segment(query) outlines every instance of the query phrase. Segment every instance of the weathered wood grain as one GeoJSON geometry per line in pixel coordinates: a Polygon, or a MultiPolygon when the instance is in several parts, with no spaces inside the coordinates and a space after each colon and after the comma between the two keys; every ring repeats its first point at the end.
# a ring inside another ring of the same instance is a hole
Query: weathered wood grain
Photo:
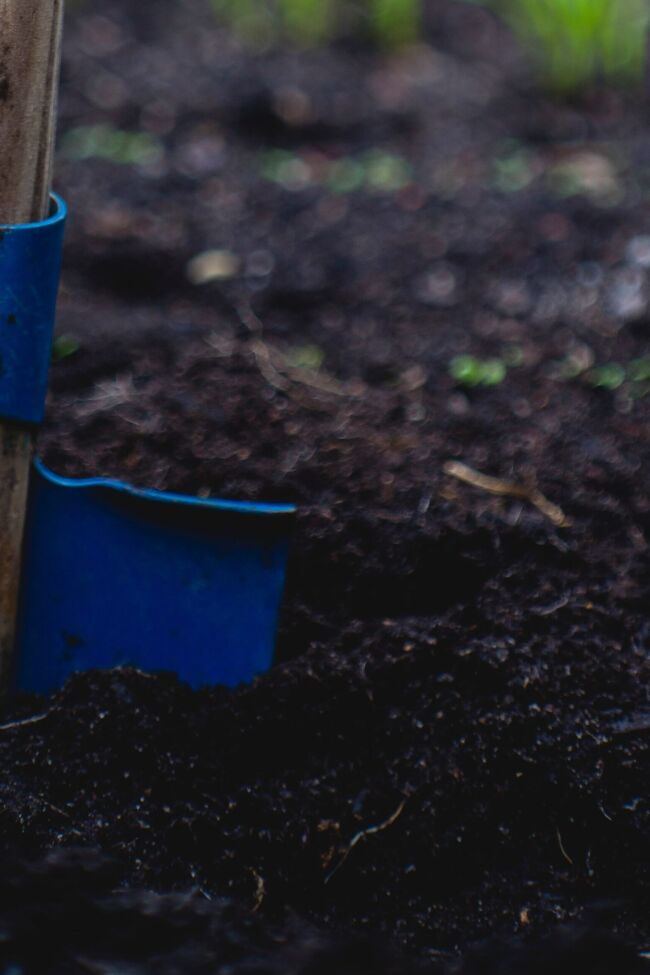
{"type": "MultiPolygon", "coordinates": [[[[0,224],[20,224],[42,219],[47,214],[51,180],[63,11],[63,0],[0,0],[0,224]]],[[[12,663],[29,472],[32,454],[31,430],[4,420],[0,424],[0,690],[6,686],[12,663]]]]}

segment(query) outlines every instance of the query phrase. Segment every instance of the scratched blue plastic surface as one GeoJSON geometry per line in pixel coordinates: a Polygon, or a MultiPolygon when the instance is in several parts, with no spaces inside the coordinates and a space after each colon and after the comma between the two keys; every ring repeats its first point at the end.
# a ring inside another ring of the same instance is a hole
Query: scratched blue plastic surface
{"type": "Polygon", "coordinates": [[[50,473],[37,461],[31,487],[20,612],[15,683],[18,689],[43,692],[59,687],[74,671],[130,665],[149,671],[172,670],[194,687],[218,683],[233,686],[251,679],[271,666],[294,509],[289,507],[196,499],[135,489],[117,482],[68,480],[50,473]]]}
{"type": "Polygon", "coordinates": [[[0,225],[0,417],[36,424],[43,419],[60,273],[63,239],[67,210],[61,198],[53,197],[53,216],[44,222],[10,227],[0,225]]]}

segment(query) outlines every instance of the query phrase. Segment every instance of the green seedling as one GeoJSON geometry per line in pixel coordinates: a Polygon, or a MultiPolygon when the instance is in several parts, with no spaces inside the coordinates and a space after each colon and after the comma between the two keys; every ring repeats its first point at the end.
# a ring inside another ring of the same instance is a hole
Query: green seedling
{"type": "Polygon", "coordinates": [[[148,133],[123,131],[106,124],[78,127],[66,132],[61,141],[61,152],[64,157],[74,160],[100,159],[123,165],[145,165],[156,161],[162,153],[162,147],[158,140],[148,133]]]}
{"type": "Polygon", "coordinates": [[[293,347],[285,354],[285,361],[289,367],[299,369],[317,372],[321,369],[325,358],[323,350],[318,346],[309,343],[308,345],[293,347]]]}
{"type": "Polygon", "coordinates": [[[313,44],[323,40],[330,36],[332,32],[332,4],[324,0],[278,0],[280,15],[284,31],[295,42],[303,44],[313,44]]]}
{"type": "Polygon", "coordinates": [[[371,24],[376,37],[386,46],[396,46],[409,44],[416,41],[420,33],[421,23],[421,0],[370,0],[370,14],[371,24]]]}
{"type": "Polygon", "coordinates": [[[521,367],[524,363],[525,359],[525,354],[523,349],[517,345],[507,345],[502,353],[502,359],[508,369],[521,367]]]}
{"type": "Polygon", "coordinates": [[[325,181],[328,189],[332,192],[339,194],[347,194],[361,189],[364,185],[366,176],[364,166],[360,161],[348,157],[334,161],[329,167],[325,181]]]}
{"type": "Polygon", "coordinates": [[[277,17],[269,6],[256,0],[211,0],[211,5],[216,17],[226,22],[236,34],[251,44],[263,46],[276,40],[279,26],[277,17]]]}
{"type": "Polygon", "coordinates": [[[588,356],[582,362],[580,357],[570,355],[559,363],[556,374],[557,378],[564,381],[577,380],[593,388],[614,392],[621,390],[628,394],[631,399],[641,399],[650,393],[650,354],[622,363],[612,362],[592,365],[588,363],[588,356]]]}
{"type": "Polygon", "coordinates": [[[412,182],[413,174],[411,166],[404,158],[396,154],[377,149],[369,151],[359,157],[344,157],[326,162],[320,161],[317,167],[310,165],[309,161],[286,150],[274,149],[262,154],[260,169],[265,179],[293,190],[316,184],[322,184],[333,193],[346,194],[362,190],[372,192],[395,193],[405,188],[412,182]]]}
{"type": "Polygon", "coordinates": [[[376,150],[371,150],[362,161],[365,171],[365,183],[368,188],[385,192],[396,192],[405,188],[412,180],[412,170],[408,162],[403,158],[395,154],[376,150]]]}
{"type": "Polygon", "coordinates": [[[272,149],[263,153],[260,158],[260,174],[267,180],[292,190],[299,189],[311,184],[314,180],[310,167],[300,156],[283,149],[272,149]]]}
{"type": "Polygon", "coordinates": [[[551,89],[565,94],[583,89],[602,79],[608,82],[631,84],[641,83],[644,76],[647,52],[647,34],[650,23],[650,4],[645,0],[483,0],[485,6],[489,6],[505,19],[519,38],[533,53],[544,81],[551,89]]]}
{"type": "Polygon", "coordinates": [[[505,193],[515,193],[526,189],[533,181],[535,177],[535,158],[531,152],[513,140],[508,140],[493,161],[493,183],[496,189],[505,193]]]}
{"type": "Polygon", "coordinates": [[[634,360],[629,364],[627,372],[629,383],[629,391],[632,399],[641,399],[650,394],[650,356],[644,356],[634,360]]]}
{"type": "Polygon", "coordinates": [[[631,361],[627,370],[629,379],[635,383],[645,383],[650,382],[650,356],[644,356],[631,361]]]}
{"type": "Polygon", "coordinates": [[[650,355],[634,359],[625,365],[610,363],[591,370],[584,376],[590,384],[599,387],[614,390],[624,387],[633,400],[645,397],[650,391],[650,355]]]}
{"type": "Polygon", "coordinates": [[[212,7],[216,15],[227,22],[235,32],[249,42],[265,46],[280,39],[283,35],[293,42],[301,44],[312,44],[327,39],[332,33],[332,22],[333,5],[331,0],[275,0],[275,4],[260,0],[211,0],[212,7]]]}
{"type": "Polygon", "coordinates": [[[585,374],[585,378],[588,383],[596,388],[602,388],[610,391],[614,391],[620,388],[625,382],[627,375],[625,367],[618,363],[608,363],[601,366],[597,366],[590,370],[585,374]]]}
{"type": "Polygon", "coordinates": [[[369,32],[383,45],[393,47],[414,42],[419,35],[422,0],[365,0],[353,6],[345,4],[345,0],[210,0],[215,14],[229,24],[236,33],[245,39],[264,46],[284,38],[299,44],[312,44],[329,40],[352,29],[369,32]]]}
{"type": "Polygon", "coordinates": [[[453,358],[449,365],[449,372],[451,376],[458,384],[469,388],[497,386],[503,382],[507,374],[507,366],[503,359],[497,358],[482,359],[469,355],[460,355],[453,358]]]}
{"type": "Polygon", "coordinates": [[[79,340],[74,336],[70,334],[63,334],[54,339],[52,350],[52,361],[56,363],[68,358],[72,356],[78,352],[81,346],[79,340]]]}

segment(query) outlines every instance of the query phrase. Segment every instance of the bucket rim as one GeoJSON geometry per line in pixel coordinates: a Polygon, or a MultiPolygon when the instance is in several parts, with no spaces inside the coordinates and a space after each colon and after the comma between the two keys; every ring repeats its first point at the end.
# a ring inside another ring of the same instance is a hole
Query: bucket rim
{"type": "Polygon", "coordinates": [[[51,193],[50,197],[52,213],[45,220],[19,224],[10,224],[0,223],[0,231],[5,233],[10,232],[31,232],[38,230],[46,229],[65,222],[68,214],[67,206],[62,197],[55,193],[51,193]]]}
{"type": "Polygon", "coordinates": [[[204,498],[150,489],[138,488],[117,479],[96,477],[88,478],[71,478],[56,474],[47,467],[40,458],[36,457],[33,462],[34,469],[46,481],[60,488],[76,490],[98,489],[125,495],[135,499],[151,501],[163,504],[179,505],[189,508],[263,516],[284,516],[297,514],[297,506],[292,504],[279,504],[230,500],[214,498],[204,498]]]}

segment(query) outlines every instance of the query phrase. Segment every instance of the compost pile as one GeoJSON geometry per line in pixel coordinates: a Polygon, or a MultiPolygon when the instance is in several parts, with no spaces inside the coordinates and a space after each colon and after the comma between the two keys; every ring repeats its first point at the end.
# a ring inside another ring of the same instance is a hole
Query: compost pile
{"type": "MultiPolygon", "coordinates": [[[[373,945],[387,943],[430,972],[463,955],[469,971],[574,970],[633,972],[650,941],[650,550],[650,453],[647,115],[644,101],[599,90],[575,103],[554,103],[539,93],[506,32],[482,9],[437,0],[429,5],[428,45],[392,59],[359,45],[250,53],[195,2],[93,0],[71,17],[65,64],[60,187],[72,209],[60,325],[69,354],[57,364],[42,452],[59,473],[116,475],[147,486],[225,497],[296,501],[300,505],[275,669],[250,687],[192,692],[171,677],[126,671],[78,676],[51,699],[18,701],[0,732],[0,841],[15,856],[61,847],[101,849],[112,858],[116,884],[139,891],[196,891],[187,910],[227,971],[382,971],[373,945]],[[143,131],[137,168],[125,168],[123,131],[143,131]],[[473,946],[494,936],[501,940],[477,961],[473,946]],[[228,936],[239,944],[237,959],[227,959],[228,936]]],[[[24,884],[57,870],[48,862],[26,869],[24,884]]],[[[147,911],[141,894],[131,894],[134,916],[147,911]]]]}

